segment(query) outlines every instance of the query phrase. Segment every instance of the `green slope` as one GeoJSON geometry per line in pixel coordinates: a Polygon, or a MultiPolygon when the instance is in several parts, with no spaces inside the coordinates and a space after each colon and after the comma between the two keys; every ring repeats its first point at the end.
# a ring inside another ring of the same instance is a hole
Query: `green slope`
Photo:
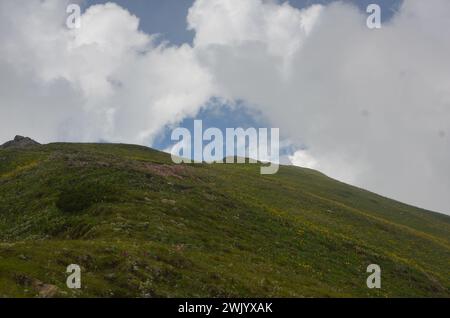
{"type": "Polygon", "coordinates": [[[27,297],[45,295],[44,284],[57,286],[50,295],[72,297],[129,297],[217,296],[371,297],[450,296],[450,217],[412,207],[336,181],[316,171],[291,167],[281,167],[277,175],[260,175],[258,164],[172,165],[169,155],[139,146],[104,144],[50,144],[26,149],[0,149],[0,296],[27,297]],[[65,286],[67,266],[73,263],[82,266],[82,290],[70,290],[65,286]],[[372,263],[381,265],[382,289],[368,289],[366,285],[366,267],[372,263]]]}

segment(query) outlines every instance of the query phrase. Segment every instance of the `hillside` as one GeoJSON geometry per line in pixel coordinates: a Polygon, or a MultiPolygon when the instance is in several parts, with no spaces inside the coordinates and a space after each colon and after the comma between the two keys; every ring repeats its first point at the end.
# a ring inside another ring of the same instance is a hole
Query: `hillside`
{"type": "Polygon", "coordinates": [[[450,217],[409,206],[336,181],[316,171],[283,165],[277,175],[259,175],[259,166],[254,164],[173,165],[168,154],[139,146],[108,144],[62,144],[0,149],[0,296],[27,297],[43,296],[82,297],[186,297],[209,296],[350,297],[450,296],[450,217]],[[74,262],[82,267],[82,290],[71,290],[66,287],[66,267],[74,262]],[[371,263],[380,264],[382,271],[382,289],[368,289],[366,285],[366,268],[371,263]]]}

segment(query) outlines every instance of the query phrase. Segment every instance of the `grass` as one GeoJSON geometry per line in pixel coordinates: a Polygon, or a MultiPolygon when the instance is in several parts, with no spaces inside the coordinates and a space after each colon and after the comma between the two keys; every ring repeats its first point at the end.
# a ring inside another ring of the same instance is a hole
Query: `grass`
{"type": "Polygon", "coordinates": [[[339,182],[313,170],[282,166],[277,175],[260,175],[258,164],[173,165],[169,155],[145,147],[113,144],[63,144],[59,143],[24,149],[0,149],[0,297],[31,297],[40,296],[35,281],[58,286],[56,297],[365,297],[450,297],[450,217],[409,206],[339,182]],[[72,290],[66,287],[66,266],[75,263],[82,267],[82,289],[72,290]],[[366,268],[371,263],[380,264],[382,272],[382,289],[368,289],[366,285],[366,268]]]}

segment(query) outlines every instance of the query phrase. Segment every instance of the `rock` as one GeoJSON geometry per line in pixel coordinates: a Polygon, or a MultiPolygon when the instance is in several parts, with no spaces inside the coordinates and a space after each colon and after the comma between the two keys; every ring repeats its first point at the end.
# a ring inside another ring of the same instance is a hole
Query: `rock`
{"type": "Polygon", "coordinates": [[[39,297],[44,298],[52,298],[56,296],[58,294],[59,290],[57,286],[49,284],[45,284],[40,288],[39,293],[39,297]]]}
{"type": "Polygon", "coordinates": [[[41,144],[28,137],[25,137],[17,135],[18,136],[15,136],[14,140],[9,141],[0,146],[0,148],[4,149],[9,148],[24,148],[28,147],[37,146],[41,144]]]}
{"type": "Polygon", "coordinates": [[[161,202],[165,204],[175,205],[176,203],[176,201],[174,200],[166,199],[162,199],[161,202]]]}
{"type": "Polygon", "coordinates": [[[105,278],[109,280],[113,280],[117,277],[116,276],[114,273],[111,273],[104,275],[105,278]]]}
{"type": "Polygon", "coordinates": [[[59,288],[57,286],[50,284],[46,284],[36,279],[34,279],[32,284],[38,293],[40,298],[52,298],[56,296],[59,292],[59,288]]]}

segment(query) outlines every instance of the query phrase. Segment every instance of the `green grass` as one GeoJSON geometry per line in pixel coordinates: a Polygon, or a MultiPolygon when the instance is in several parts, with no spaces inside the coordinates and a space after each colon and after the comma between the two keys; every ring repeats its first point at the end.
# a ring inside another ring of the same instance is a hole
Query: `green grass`
{"type": "Polygon", "coordinates": [[[450,217],[409,206],[339,182],[313,170],[282,166],[277,175],[260,175],[258,164],[173,165],[168,154],[140,146],[105,144],[51,144],[27,149],[0,149],[0,297],[34,297],[39,294],[33,282],[37,281],[57,286],[61,297],[347,297],[450,297],[450,217]],[[72,290],[65,286],[67,265],[75,263],[82,267],[82,290],[72,290]],[[366,268],[371,263],[380,264],[382,272],[382,289],[366,288],[366,268]]]}

